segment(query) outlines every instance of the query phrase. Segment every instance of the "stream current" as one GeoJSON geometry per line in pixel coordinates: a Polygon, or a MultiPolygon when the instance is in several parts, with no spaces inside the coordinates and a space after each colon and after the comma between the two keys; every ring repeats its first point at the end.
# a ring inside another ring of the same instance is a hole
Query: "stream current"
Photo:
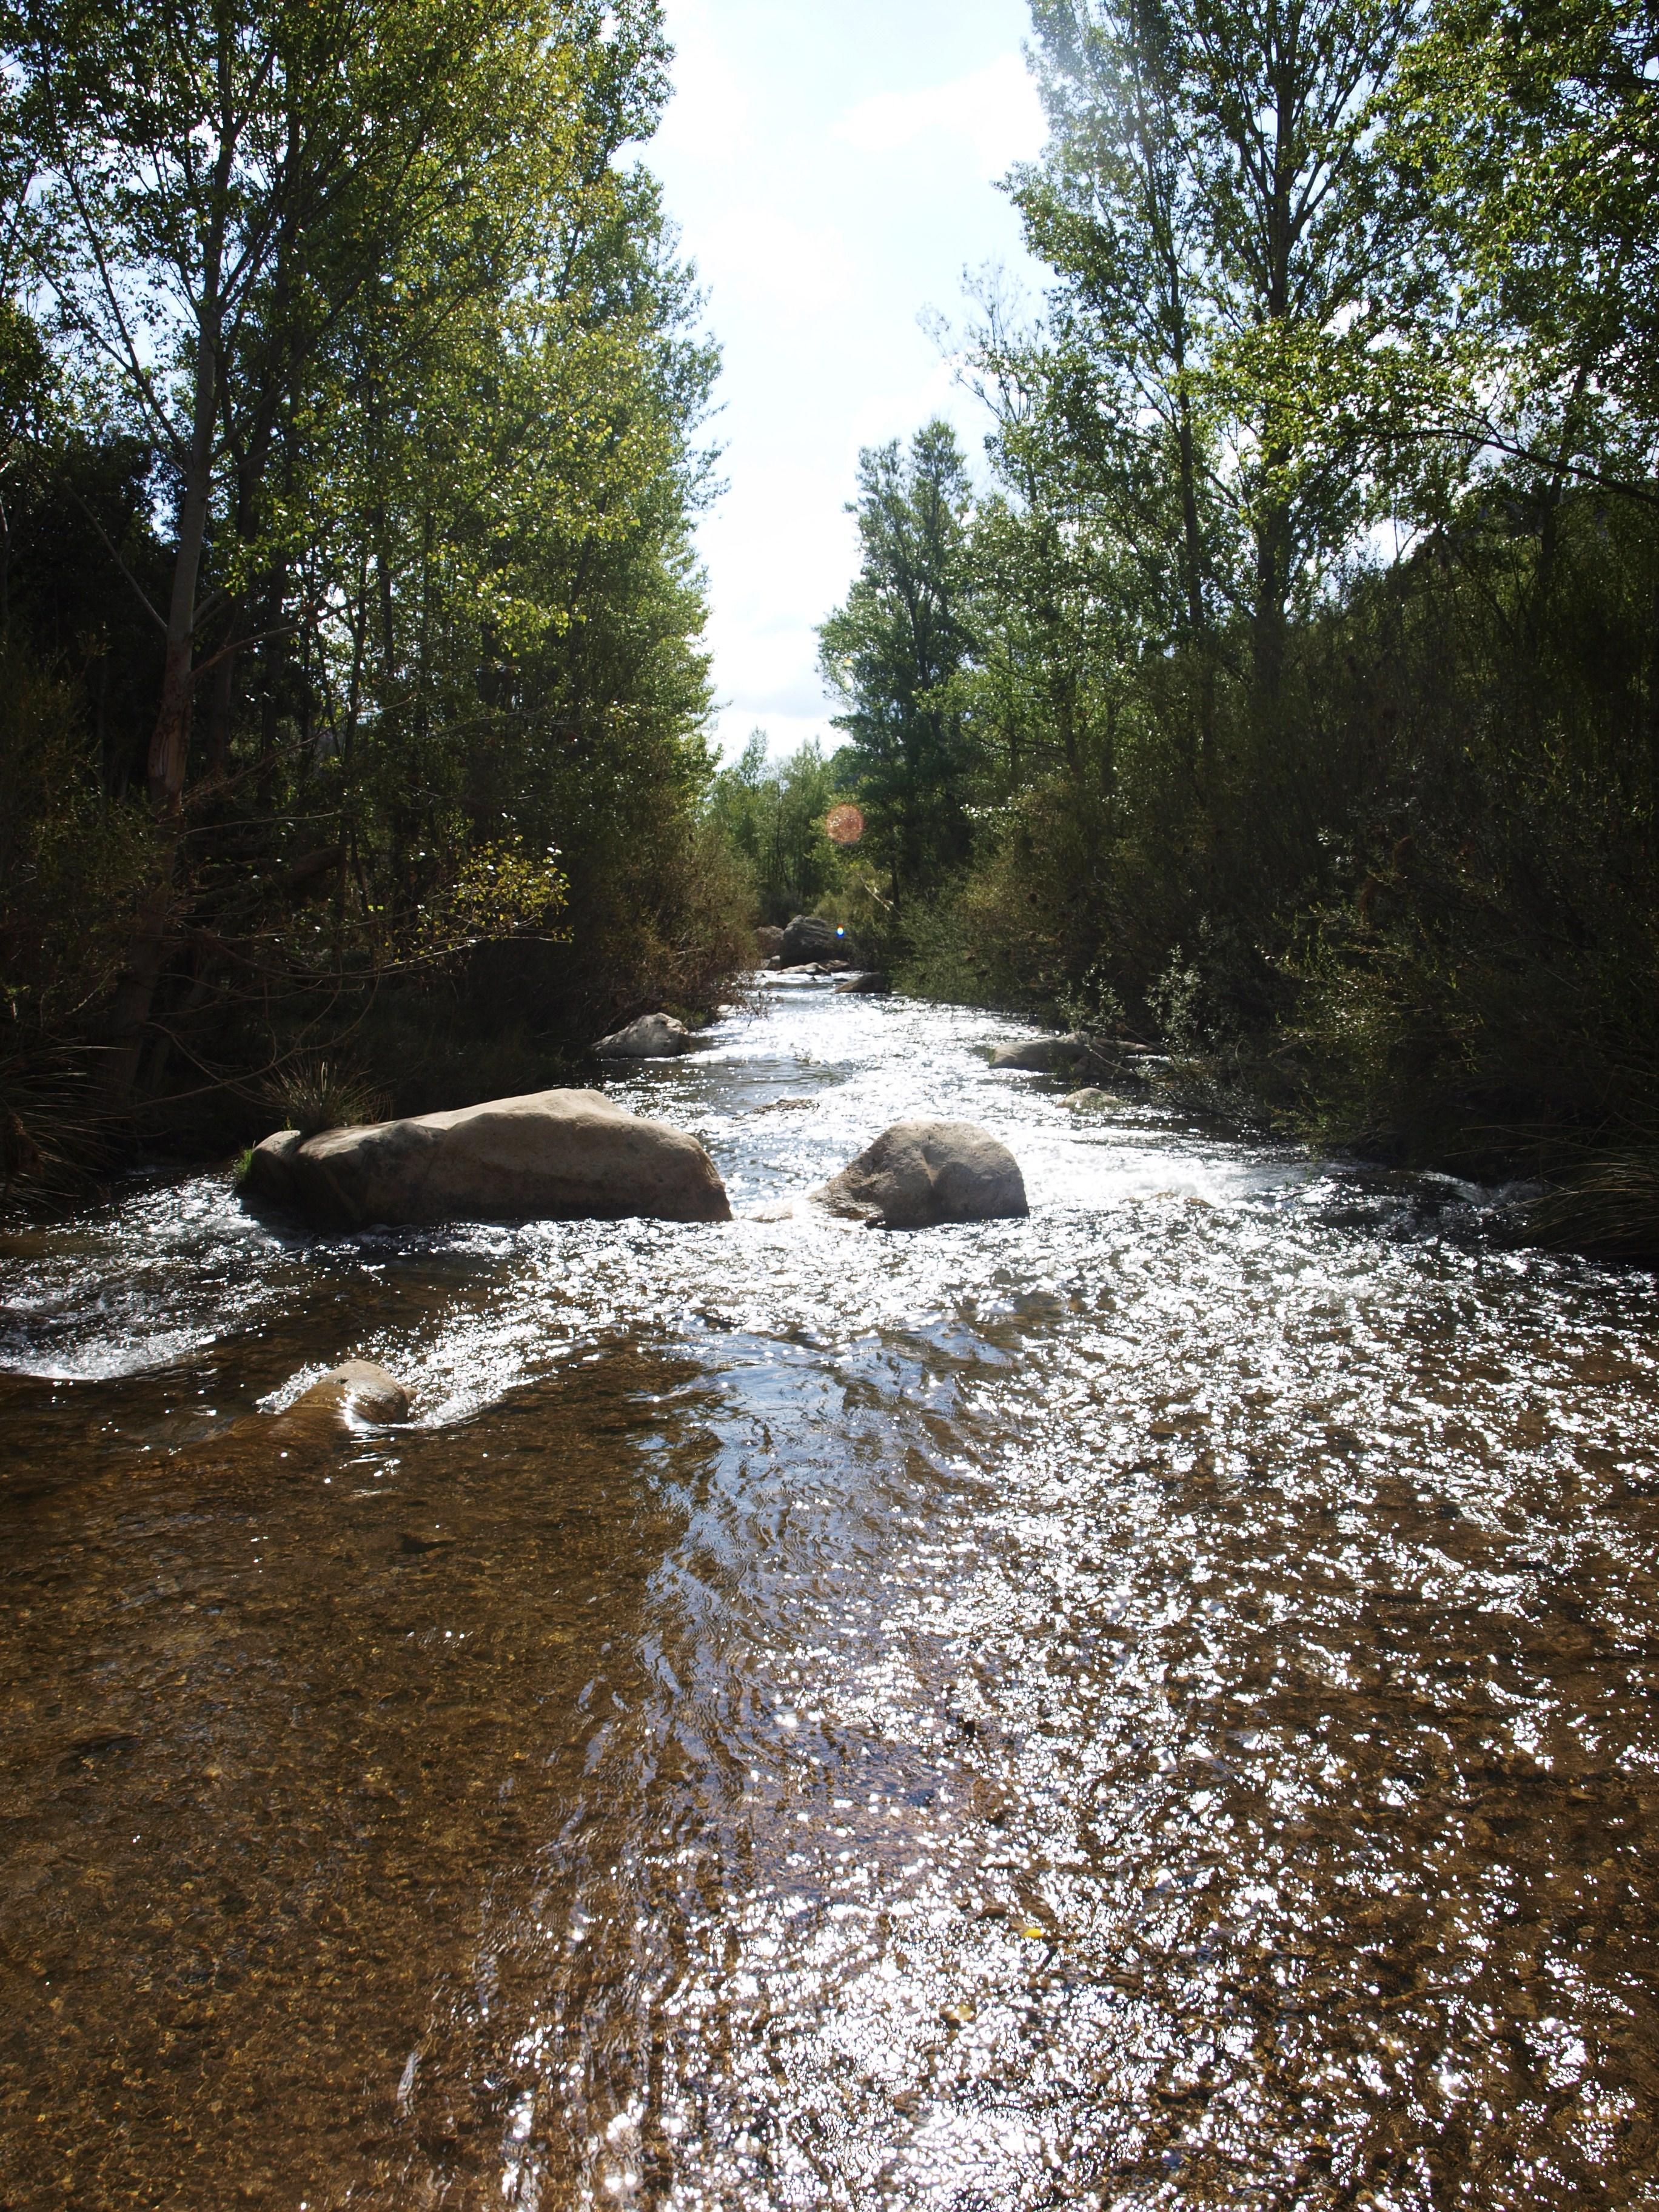
{"type": "Polygon", "coordinates": [[[708,1145],[740,1213],[806,1190],[907,1113],[980,1121],[1021,1160],[1031,1218],[889,1236],[805,1213],[722,1226],[574,1223],[299,1238],[247,1216],[220,1174],[149,1183],[75,1222],[0,1237],[0,2207],[313,2212],[851,2208],[1659,2206],[1659,1322],[1653,1278],[1509,1247],[1480,1192],[1219,1139],[1143,1101],[1078,1114],[1050,1079],[991,1073],[977,1047],[1025,1032],[981,1014],[784,985],[712,1032],[706,1049],[607,1086],[708,1145]],[[409,1425],[280,1457],[258,1418],[348,1354],[380,1360],[412,1389],[409,1425]]]}

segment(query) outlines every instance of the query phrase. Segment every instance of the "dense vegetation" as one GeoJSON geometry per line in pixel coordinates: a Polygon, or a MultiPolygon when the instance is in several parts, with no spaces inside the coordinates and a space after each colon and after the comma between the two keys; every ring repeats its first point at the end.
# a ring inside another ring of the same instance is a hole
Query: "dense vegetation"
{"type": "Polygon", "coordinates": [[[134,1133],[202,1141],[267,1128],[295,1090],[344,1112],[382,1097],[411,1109],[544,1080],[601,1025],[651,1004],[706,1005],[743,950],[741,890],[705,811],[708,677],[690,526],[708,485],[697,434],[714,368],[650,176],[628,153],[651,134],[666,94],[669,55],[653,0],[23,0],[0,11],[8,66],[0,318],[0,1107],[9,1180],[134,1133]]]}
{"type": "Polygon", "coordinates": [[[915,980],[946,994],[1024,1004],[1169,1044],[1190,1074],[1340,1142],[1484,1173],[1541,1170],[1566,1186],[1554,1223],[1615,1248],[1659,1246],[1659,337],[1656,19],[1628,0],[1035,0],[1036,54],[1052,131],[1045,156],[1010,179],[1031,248],[1054,273],[1043,313],[1030,328],[988,284],[964,367],[994,411],[992,489],[979,498],[946,427],[866,458],[859,489],[863,572],[823,632],[825,670],[846,703],[836,779],[864,802],[871,835],[838,892],[915,980]]]}

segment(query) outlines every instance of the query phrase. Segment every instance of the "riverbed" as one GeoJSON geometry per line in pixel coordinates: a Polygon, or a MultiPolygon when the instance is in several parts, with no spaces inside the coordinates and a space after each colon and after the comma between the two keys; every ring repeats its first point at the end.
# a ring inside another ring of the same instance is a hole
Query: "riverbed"
{"type": "Polygon", "coordinates": [[[554,1223],[305,1238],[248,1215],[222,1173],[151,1178],[74,1222],[1,1234],[0,2207],[405,2211],[1048,2207],[1659,2207],[1659,1322],[1653,1276],[1514,1248],[1492,1193],[1219,1138],[1143,1094],[1079,1113],[1054,1079],[992,1072],[983,1048],[1026,1032],[982,1013],[784,985],[719,1024],[696,1054],[606,1085],[708,1144],[741,1218],[728,1225],[554,1223]],[[1030,1218],[894,1235],[780,1209],[905,1114],[979,1121],[1021,1161],[1030,1218]],[[283,1456],[261,1418],[349,1354],[381,1361],[410,1386],[410,1425],[283,1456]]]}

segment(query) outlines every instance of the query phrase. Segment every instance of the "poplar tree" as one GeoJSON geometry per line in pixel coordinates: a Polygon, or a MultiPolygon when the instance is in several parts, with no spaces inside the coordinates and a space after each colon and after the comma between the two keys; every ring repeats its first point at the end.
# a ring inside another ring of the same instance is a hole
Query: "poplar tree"
{"type": "MultiPolygon", "coordinates": [[[[481,600],[496,659],[524,651],[557,619],[521,558],[511,580],[489,511],[585,513],[588,551],[654,498],[680,539],[690,481],[672,417],[696,413],[703,373],[676,392],[684,347],[654,345],[675,282],[651,267],[649,189],[614,172],[620,149],[652,129],[666,91],[666,51],[655,0],[286,0],[255,8],[244,0],[18,0],[0,12],[27,182],[20,219],[46,326],[93,406],[149,447],[170,511],[168,586],[157,597],[128,572],[166,650],[146,763],[155,858],[106,1028],[111,1092],[129,1097],[156,992],[203,879],[200,831],[226,809],[244,816],[250,769],[265,809],[370,723],[412,747],[403,778],[418,793],[434,782],[414,757],[457,702],[441,672],[445,604],[481,600]],[[258,665],[264,720],[253,763],[232,758],[243,669],[258,665]],[[335,686],[342,635],[352,638],[343,714],[335,686]],[[288,770],[276,757],[282,722],[294,722],[288,770]]],[[[681,637],[702,618],[694,592],[670,592],[665,617],[681,637]]],[[[695,666],[669,713],[695,720],[703,697],[695,666]]],[[[443,810],[416,803],[405,842],[443,810]]],[[[386,910],[370,893],[356,853],[364,914],[386,910]]]]}
{"type": "Polygon", "coordinates": [[[1056,270],[1048,334],[1026,370],[1121,536],[1157,532],[1179,598],[1164,617],[1168,631],[1202,641],[1229,611],[1247,616],[1257,695],[1270,708],[1282,683],[1286,622],[1364,518],[1395,416],[1397,303],[1391,279],[1402,205],[1381,163],[1374,107],[1411,22],[1412,0],[1033,0],[1051,142],[1043,160],[1016,173],[1012,186],[1033,251],[1056,270]]]}
{"type": "Polygon", "coordinates": [[[937,419],[915,434],[907,453],[896,442],[860,453],[856,502],[860,568],[844,605],[820,628],[821,660],[826,680],[845,704],[834,723],[848,735],[849,763],[871,817],[870,850],[886,866],[896,902],[912,897],[964,862],[969,848],[970,749],[963,703],[954,684],[968,662],[971,642],[963,551],[972,493],[966,463],[950,424],[937,419]]]}

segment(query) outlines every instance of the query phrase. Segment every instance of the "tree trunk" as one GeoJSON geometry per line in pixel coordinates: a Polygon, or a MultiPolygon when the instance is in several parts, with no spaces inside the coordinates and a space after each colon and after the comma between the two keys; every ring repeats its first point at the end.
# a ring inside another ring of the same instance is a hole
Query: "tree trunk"
{"type": "Polygon", "coordinates": [[[169,953],[176,873],[184,831],[183,799],[193,695],[197,603],[211,500],[217,405],[223,228],[233,150],[228,140],[222,145],[214,224],[207,246],[197,322],[198,346],[191,425],[167,618],[166,653],[160,707],[147,761],[147,784],[156,829],[153,880],[135,915],[125,969],[114,993],[106,1031],[105,1094],[108,1104],[123,1111],[132,1103],[144,1032],[169,953]]]}

